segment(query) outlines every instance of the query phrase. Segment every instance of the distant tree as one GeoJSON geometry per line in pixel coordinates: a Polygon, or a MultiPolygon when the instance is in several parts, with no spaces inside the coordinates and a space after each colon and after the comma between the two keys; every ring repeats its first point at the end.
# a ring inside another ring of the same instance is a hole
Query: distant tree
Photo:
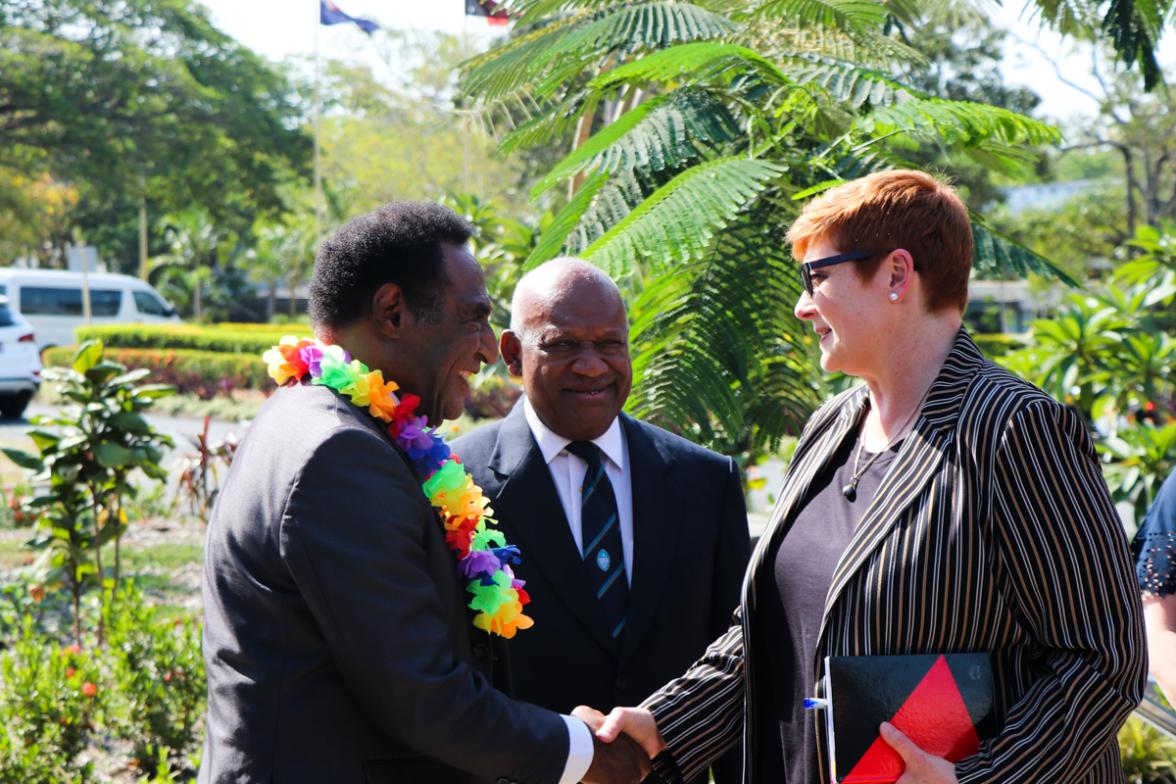
{"type": "Polygon", "coordinates": [[[0,5],[0,167],[74,184],[90,221],[82,230],[99,226],[111,219],[98,205],[115,205],[134,214],[143,198],[157,215],[199,204],[220,224],[247,229],[255,215],[282,211],[279,187],[288,177],[306,175],[311,141],[299,127],[300,110],[286,77],[211,24],[206,9],[193,0],[28,0],[0,5]]]}
{"type": "Polygon", "coordinates": [[[476,53],[471,43],[446,33],[392,32],[374,38],[378,53],[404,75],[395,81],[366,65],[332,62],[326,65],[324,93],[327,108],[322,123],[323,181],[337,195],[348,215],[369,210],[392,199],[435,199],[447,192],[474,192],[512,211],[525,209],[527,201],[520,174],[520,165],[495,154],[495,140],[468,114],[455,107],[457,64],[476,53]]]}

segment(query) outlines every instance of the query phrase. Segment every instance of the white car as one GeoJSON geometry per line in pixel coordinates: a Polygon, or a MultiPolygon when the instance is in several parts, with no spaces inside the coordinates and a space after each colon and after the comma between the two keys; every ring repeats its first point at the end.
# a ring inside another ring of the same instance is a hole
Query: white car
{"type": "Polygon", "coordinates": [[[178,323],[179,319],[174,308],[146,282],[127,275],[104,273],[88,273],[42,269],[0,268],[0,294],[8,297],[10,308],[25,317],[35,330],[39,349],[76,344],[75,328],[86,325],[111,325],[137,323],[178,323]],[[86,319],[85,294],[89,290],[89,319],[86,319]]]}
{"type": "Polygon", "coordinates": [[[0,296],[0,418],[20,418],[27,405],[40,386],[42,366],[33,328],[23,316],[10,308],[7,297],[0,296]]]}

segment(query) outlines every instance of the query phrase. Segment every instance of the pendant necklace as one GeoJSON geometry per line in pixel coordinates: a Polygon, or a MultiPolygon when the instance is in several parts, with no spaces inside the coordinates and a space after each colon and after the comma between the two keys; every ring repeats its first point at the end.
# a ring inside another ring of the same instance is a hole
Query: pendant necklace
{"type": "Polygon", "coordinates": [[[907,428],[920,410],[930,390],[930,384],[916,405],[898,430],[893,438],[889,440],[882,450],[871,455],[859,469],[858,464],[864,441],[864,436],[860,438],[854,454],[853,471],[850,481],[841,490],[842,494],[851,503],[857,499],[857,487],[860,480],[865,473],[876,460],[893,446],[905,433],[907,428]]]}

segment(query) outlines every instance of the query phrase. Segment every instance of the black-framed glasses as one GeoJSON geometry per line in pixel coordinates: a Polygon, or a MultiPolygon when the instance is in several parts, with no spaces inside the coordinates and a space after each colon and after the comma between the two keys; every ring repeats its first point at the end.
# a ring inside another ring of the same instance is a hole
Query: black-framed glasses
{"type": "Polygon", "coordinates": [[[847,262],[864,260],[878,256],[890,251],[852,251],[801,263],[800,268],[804,290],[811,296],[813,295],[813,287],[812,274],[814,270],[847,262]]]}

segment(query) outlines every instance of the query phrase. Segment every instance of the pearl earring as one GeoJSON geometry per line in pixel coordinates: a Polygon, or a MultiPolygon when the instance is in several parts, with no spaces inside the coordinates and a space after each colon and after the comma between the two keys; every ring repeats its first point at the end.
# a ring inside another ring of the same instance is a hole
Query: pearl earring
{"type": "Polygon", "coordinates": [[[892,291],[888,294],[888,298],[890,302],[897,302],[899,296],[897,292],[892,291]]]}

